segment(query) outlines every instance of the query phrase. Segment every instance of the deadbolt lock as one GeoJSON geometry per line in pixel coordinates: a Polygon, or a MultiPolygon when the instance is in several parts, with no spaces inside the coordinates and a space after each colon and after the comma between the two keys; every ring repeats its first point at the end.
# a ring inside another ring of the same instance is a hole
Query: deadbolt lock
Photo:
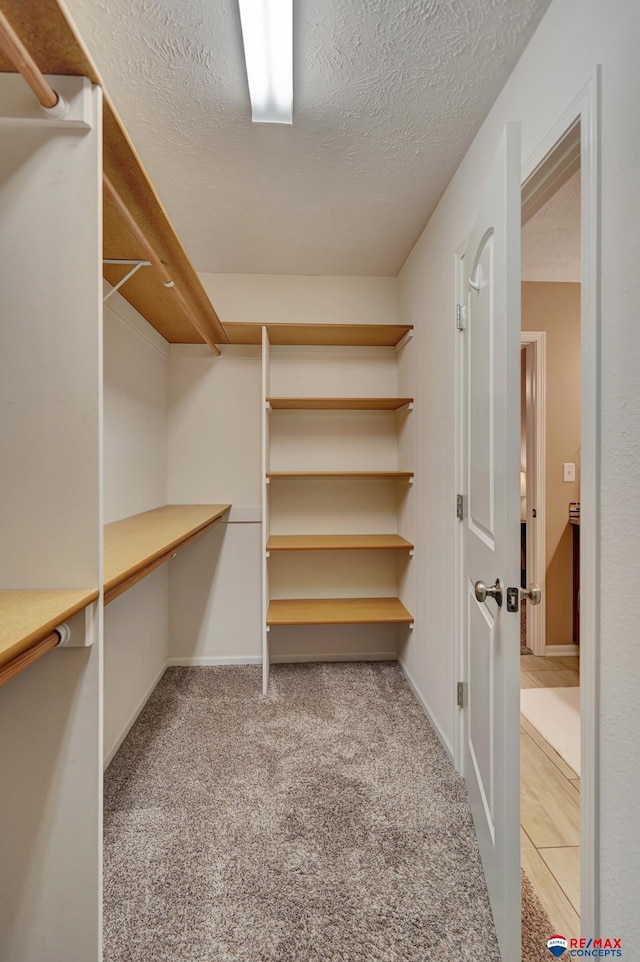
{"type": "Polygon", "coordinates": [[[506,592],[507,598],[507,611],[512,612],[518,612],[520,607],[520,590],[516,587],[508,587],[506,592]]]}

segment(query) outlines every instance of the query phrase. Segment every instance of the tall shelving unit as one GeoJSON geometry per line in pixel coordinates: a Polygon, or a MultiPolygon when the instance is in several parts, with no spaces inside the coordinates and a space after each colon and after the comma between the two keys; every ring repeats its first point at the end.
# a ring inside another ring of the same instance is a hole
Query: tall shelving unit
{"type": "MultiPolygon", "coordinates": [[[[322,492],[319,499],[333,496],[327,492],[334,483],[384,489],[391,502],[413,482],[413,471],[398,464],[397,423],[412,411],[413,399],[390,395],[357,394],[357,385],[342,383],[336,395],[280,392],[279,378],[272,365],[273,352],[296,348],[309,352],[324,348],[333,350],[337,368],[342,352],[361,348],[370,351],[373,365],[375,355],[401,350],[413,335],[409,327],[397,325],[336,325],[252,324],[232,323],[224,326],[231,344],[262,344],[262,473],[263,693],[268,693],[271,629],[289,626],[384,625],[412,625],[414,620],[400,598],[383,590],[392,577],[397,589],[396,564],[400,556],[407,560],[413,553],[413,543],[397,531],[397,510],[392,520],[387,511],[387,529],[378,531],[373,513],[362,530],[333,530],[312,507],[300,529],[295,528],[296,499],[301,487],[307,485],[308,500],[314,501],[314,491],[322,492]],[[337,582],[336,570],[350,568],[341,560],[332,562],[347,552],[359,562],[329,596],[322,593],[327,567],[334,569],[329,581],[337,582]],[[279,503],[275,512],[272,492],[280,484],[295,485],[288,513],[279,503]],[[287,569],[274,584],[274,563],[296,573],[291,581],[291,596],[286,596],[287,569]],[[365,438],[364,451],[359,451],[359,430],[365,438]]],[[[309,379],[303,386],[312,391],[315,384],[309,379]]]]}

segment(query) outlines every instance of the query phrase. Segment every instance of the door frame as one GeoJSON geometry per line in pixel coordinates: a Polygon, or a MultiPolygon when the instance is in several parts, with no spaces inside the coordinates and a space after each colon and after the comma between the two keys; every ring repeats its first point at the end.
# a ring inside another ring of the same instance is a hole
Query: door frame
{"type": "Polygon", "coordinates": [[[541,604],[527,608],[527,640],[534,655],[544,656],[546,652],[546,508],[545,500],[546,480],[546,332],[521,331],[521,345],[525,348],[526,368],[526,442],[527,456],[526,469],[527,513],[526,566],[528,583],[536,583],[542,590],[541,604]],[[536,512],[535,525],[532,513],[535,507],[536,512]]]}
{"type": "MultiPolygon", "coordinates": [[[[580,833],[581,869],[580,925],[582,933],[592,934],[600,929],[599,798],[599,732],[600,518],[600,421],[601,399],[599,351],[600,345],[600,96],[601,73],[599,66],[523,165],[522,182],[524,189],[555,191],[554,180],[558,176],[557,151],[569,133],[579,125],[581,184],[581,606],[580,614],[581,664],[580,704],[581,718],[581,829],[580,833]]],[[[464,654],[462,648],[462,525],[457,524],[455,558],[455,679],[466,684],[464,654]]],[[[458,337],[455,352],[455,466],[456,492],[464,494],[462,446],[463,442],[461,401],[463,345],[458,337]]],[[[455,305],[462,304],[463,259],[467,243],[466,238],[454,254],[455,305]]],[[[463,707],[455,712],[455,768],[461,773],[463,765],[463,707]]]]}

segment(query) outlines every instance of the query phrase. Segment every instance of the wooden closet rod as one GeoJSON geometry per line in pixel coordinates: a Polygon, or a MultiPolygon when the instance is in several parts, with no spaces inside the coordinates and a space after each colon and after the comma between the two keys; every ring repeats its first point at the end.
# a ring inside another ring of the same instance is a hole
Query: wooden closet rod
{"type": "Polygon", "coordinates": [[[60,633],[56,630],[54,630],[34,646],[28,649],[9,661],[0,668],[0,687],[1,687],[22,671],[39,659],[49,651],[58,645],[61,639],[60,633]]]}
{"type": "Polygon", "coordinates": [[[58,94],[53,90],[41,72],[2,11],[0,9],[0,48],[3,52],[12,62],[34,93],[42,106],[47,109],[51,109],[57,105],[60,99],[58,94]]]}
{"type": "MultiPolygon", "coordinates": [[[[104,188],[111,201],[125,223],[129,231],[143,249],[146,256],[160,276],[164,285],[173,292],[178,304],[191,323],[217,356],[221,354],[215,342],[215,332],[209,331],[203,322],[199,320],[182,294],[175,286],[166,268],[149,243],[146,237],[138,225],[107,176],[103,174],[104,188]]],[[[51,109],[64,102],[49,84],[2,11],[0,9],[0,48],[21,74],[44,108],[51,109]]]]}

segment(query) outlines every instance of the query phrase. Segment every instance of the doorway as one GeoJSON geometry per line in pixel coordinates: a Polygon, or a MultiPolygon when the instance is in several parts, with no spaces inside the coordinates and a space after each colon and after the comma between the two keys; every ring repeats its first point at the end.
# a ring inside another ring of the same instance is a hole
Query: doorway
{"type": "Polygon", "coordinates": [[[521,330],[521,371],[520,508],[521,570],[520,585],[524,589],[531,583],[538,585],[542,592],[538,605],[529,605],[524,599],[521,605],[521,654],[545,655],[546,641],[546,533],[545,529],[546,467],[546,357],[547,335],[545,331],[529,331],[521,330]]]}
{"type": "Polygon", "coordinates": [[[578,122],[556,149],[560,153],[552,181],[537,205],[523,203],[522,250],[521,429],[521,504],[522,582],[540,585],[542,605],[523,603],[521,643],[521,821],[522,867],[550,920],[552,929],[568,938],[580,936],[580,703],[579,615],[576,577],[579,567],[581,388],[580,126],[578,122]]]}
{"type": "MultiPolygon", "coordinates": [[[[581,283],[580,313],[581,437],[580,466],[580,660],[579,683],[580,715],[580,896],[580,933],[591,935],[599,930],[599,819],[598,760],[599,623],[598,582],[599,560],[599,468],[600,458],[599,413],[599,232],[600,228],[599,149],[599,100],[600,74],[599,67],[522,166],[522,206],[524,215],[533,215],[558,188],[557,178],[573,159],[578,161],[581,175],[580,199],[581,283]]],[[[467,587],[464,575],[463,524],[458,524],[456,544],[456,632],[460,642],[456,647],[456,675],[459,680],[456,722],[455,757],[457,769],[465,775],[464,744],[467,715],[466,689],[473,684],[465,658],[464,631],[464,598],[467,587]]],[[[466,480],[464,465],[465,410],[462,389],[465,366],[464,337],[460,337],[456,354],[456,422],[457,426],[456,469],[459,515],[465,516],[466,480]]],[[[461,294],[467,288],[463,264],[468,241],[461,243],[455,255],[457,304],[462,304],[461,294]]],[[[463,308],[457,306],[456,325],[463,332],[467,319],[463,308]]],[[[511,764],[512,779],[519,785],[519,757],[511,764]]],[[[518,480],[514,469],[512,484],[514,499],[518,480]]],[[[512,677],[517,704],[516,676],[512,677]]],[[[509,884],[516,886],[516,875],[512,875],[509,884]]],[[[517,426],[518,417],[509,421],[517,426]]],[[[511,569],[516,578],[516,564],[511,569]]]]}

